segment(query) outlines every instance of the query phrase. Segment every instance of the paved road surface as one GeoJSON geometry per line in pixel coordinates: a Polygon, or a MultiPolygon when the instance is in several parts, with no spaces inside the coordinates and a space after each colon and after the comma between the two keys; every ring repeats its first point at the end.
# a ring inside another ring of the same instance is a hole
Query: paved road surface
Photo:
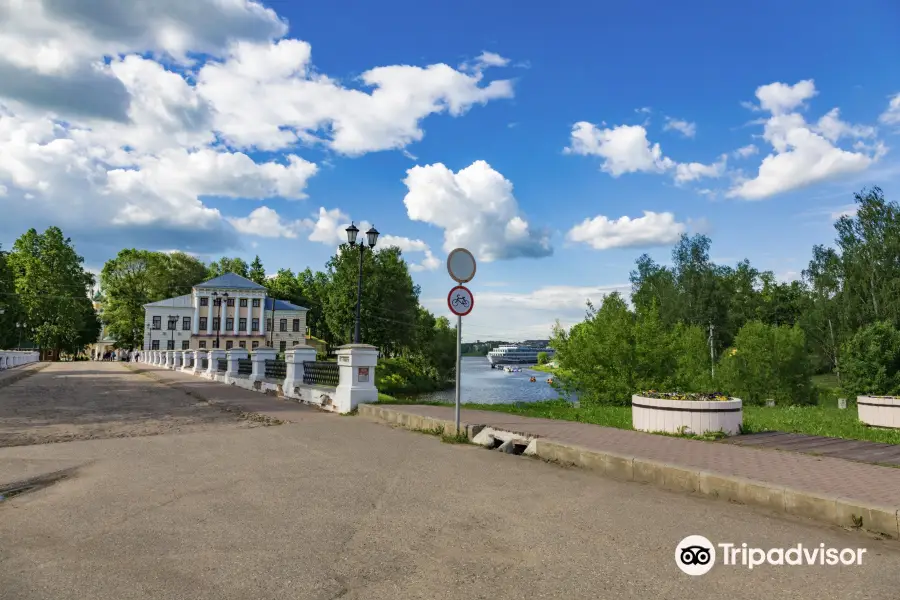
{"type": "MultiPolygon", "coordinates": [[[[249,598],[398,600],[447,598],[688,599],[893,599],[900,588],[900,550],[896,543],[798,521],[771,517],[749,508],[664,492],[650,487],[606,480],[590,473],[473,447],[442,444],[438,439],[348,417],[320,413],[300,423],[240,430],[230,425],[198,432],[0,448],[0,483],[28,474],[78,466],[73,478],[0,504],[0,597],[4,600],[70,599],[127,600],[132,598],[242,600],[249,598]],[[690,579],[674,563],[674,547],[683,536],[697,533],[719,542],[743,542],[765,548],[796,545],[868,548],[862,567],[769,567],[752,570],[717,565],[708,575],[690,579]]],[[[22,394],[13,387],[30,385],[41,389],[47,403],[64,403],[71,388],[46,370],[0,391],[0,405],[10,406],[22,394]]],[[[129,391],[152,403],[163,386],[122,370],[129,391]]],[[[93,376],[82,378],[85,387],[104,385],[93,376]]],[[[94,364],[69,368],[91,370],[94,364]]]]}

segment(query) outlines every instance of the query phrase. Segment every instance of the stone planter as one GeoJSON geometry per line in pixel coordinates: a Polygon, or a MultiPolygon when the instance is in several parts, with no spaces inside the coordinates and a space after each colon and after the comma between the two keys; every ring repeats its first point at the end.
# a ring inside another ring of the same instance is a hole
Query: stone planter
{"type": "Polygon", "coordinates": [[[862,423],[872,426],[890,428],[900,428],[900,397],[872,396],[857,396],[858,417],[862,423]]]}
{"type": "Polygon", "coordinates": [[[632,395],[632,406],[633,428],[638,431],[676,433],[686,433],[700,435],[711,432],[722,431],[729,435],[739,434],[742,421],[742,400],[735,398],[723,401],[703,401],[650,398],[637,395],[632,395]]]}

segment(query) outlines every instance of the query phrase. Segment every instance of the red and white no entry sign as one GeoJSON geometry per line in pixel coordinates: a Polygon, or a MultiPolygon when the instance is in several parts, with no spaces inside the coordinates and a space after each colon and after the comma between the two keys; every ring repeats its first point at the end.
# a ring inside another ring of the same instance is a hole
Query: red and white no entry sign
{"type": "Polygon", "coordinates": [[[461,317],[469,314],[472,310],[474,306],[474,297],[471,291],[464,286],[456,286],[449,291],[448,298],[448,305],[451,311],[456,315],[461,317]]]}

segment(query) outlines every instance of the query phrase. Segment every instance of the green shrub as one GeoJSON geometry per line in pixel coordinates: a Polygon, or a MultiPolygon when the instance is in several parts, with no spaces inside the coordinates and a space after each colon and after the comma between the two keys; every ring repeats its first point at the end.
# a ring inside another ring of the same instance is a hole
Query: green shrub
{"type": "Polygon", "coordinates": [[[443,388],[446,384],[441,378],[435,367],[428,365],[425,360],[418,357],[409,358],[405,357],[397,357],[395,358],[381,358],[376,368],[376,385],[380,393],[392,395],[410,395],[435,391],[443,388]]]}
{"type": "Polygon", "coordinates": [[[549,357],[547,352],[539,352],[537,355],[537,361],[538,365],[544,365],[548,363],[549,361],[549,357]]]}
{"type": "Polygon", "coordinates": [[[893,395],[900,392],[900,332],[888,322],[878,322],[861,329],[845,344],[841,366],[842,384],[849,393],[857,395],[893,395]]]}
{"type": "Polygon", "coordinates": [[[708,335],[703,327],[678,323],[670,335],[669,351],[675,362],[671,391],[706,393],[715,391],[711,373],[712,359],[710,355],[708,335]]]}
{"type": "Polygon", "coordinates": [[[772,326],[754,320],[744,325],[735,337],[734,346],[725,353],[720,362],[716,382],[730,395],[741,398],[748,404],[764,404],[767,399],[773,399],[780,404],[814,404],[817,399],[817,391],[811,380],[812,368],[807,351],[805,337],[800,327],[772,326]]]}

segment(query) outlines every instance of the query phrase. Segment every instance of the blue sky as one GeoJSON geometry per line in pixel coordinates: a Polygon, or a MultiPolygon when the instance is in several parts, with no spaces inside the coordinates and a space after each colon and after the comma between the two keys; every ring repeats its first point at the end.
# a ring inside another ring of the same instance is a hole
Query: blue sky
{"type": "MultiPolygon", "coordinates": [[[[13,217],[0,230],[5,247],[26,227],[62,224],[95,269],[125,244],[194,251],[206,260],[222,255],[261,256],[268,270],[321,268],[335,249],[334,230],[340,218],[317,240],[309,240],[321,206],[407,241],[410,261],[425,267],[413,273],[426,306],[442,314],[451,282],[443,265],[449,238],[471,242],[480,266],[472,287],[477,306],[464,325],[465,339],[544,337],[555,318],[570,324],[581,317],[584,300],[626,283],[635,258],[645,251],[665,263],[678,232],[704,232],[712,237],[714,259],[732,264],[744,258],[785,278],[796,277],[807,263],[812,244],[832,242],[834,215],[845,211],[860,187],[879,184],[891,199],[896,193],[900,164],[895,149],[900,118],[900,83],[894,63],[900,54],[900,7],[895,3],[756,2],[751,5],[691,1],[674,4],[576,3],[538,11],[507,2],[458,2],[439,8],[409,1],[305,3],[267,2],[269,13],[247,0],[247,11],[181,27],[179,41],[151,18],[145,32],[102,43],[45,7],[46,28],[0,28],[0,48],[11,54],[9,69],[22,78],[36,74],[65,87],[101,55],[113,64],[104,83],[123,85],[132,99],[128,112],[133,132],[98,125],[97,117],[81,118],[92,137],[82,150],[90,162],[102,146],[105,157],[73,179],[73,168],[42,186],[23,172],[31,150],[10,144],[0,155],[0,201],[13,217]],[[330,96],[282,86],[327,76],[336,87],[372,92],[358,78],[374,67],[441,65],[475,81],[450,82],[418,72],[390,78],[388,98],[366,104],[356,95],[330,96]],[[61,67],[14,55],[22,41],[79,44],[85,51],[61,67]],[[255,166],[225,166],[232,183],[205,163],[199,176],[172,152],[194,152],[246,154],[255,166]],[[286,162],[289,154],[313,164],[315,173],[282,178],[256,166],[286,162]],[[258,235],[272,221],[240,222],[262,205],[278,214],[285,236],[258,235]],[[283,69],[274,49],[284,40],[301,40],[311,47],[311,61],[298,45],[283,69]],[[402,109],[415,94],[439,95],[435,110],[402,109]],[[528,223],[527,237],[502,239],[504,227],[514,216],[528,223]],[[235,59],[234,43],[256,43],[263,60],[235,59]],[[484,226],[448,225],[447,216],[457,209],[484,226]],[[214,84],[201,69],[206,61],[224,64],[214,84]],[[299,133],[294,143],[274,143],[280,129],[299,133]],[[156,63],[188,82],[177,83],[152,69],[156,63]],[[181,48],[201,54],[200,64],[178,57],[181,48]],[[500,217],[480,210],[496,201],[505,207],[500,217]],[[321,128],[296,125],[321,112],[321,128]],[[442,108],[456,99],[464,106],[455,117],[442,108]],[[573,233],[575,225],[600,216],[608,218],[573,233]],[[493,81],[508,88],[477,97],[493,81]],[[456,209],[453,193],[466,195],[467,208],[456,209]],[[778,155],[761,178],[760,167],[769,154],[778,155]],[[252,79],[262,92],[240,94],[252,79]],[[161,113],[152,106],[178,104],[182,108],[161,113]],[[181,120],[186,108],[198,111],[195,121],[181,120]],[[753,144],[757,152],[740,157],[736,151],[753,144]],[[458,172],[478,164],[463,181],[458,172]],[[278,90],[293,89],[288,102],[278,90]],[[419,177],[404,181],[415,166],[419,177]]],[[[55,135],[83,148],[65,108],[52,107],[9,77],[0,86],[0,105],[15,118],[6,135],[48,119],[67,122],[65,131],[38,140],[47,147],[55,135]]],[[[103,15],[85,10],[77,18],[109,23],[130,15],[103,15]]]]}

